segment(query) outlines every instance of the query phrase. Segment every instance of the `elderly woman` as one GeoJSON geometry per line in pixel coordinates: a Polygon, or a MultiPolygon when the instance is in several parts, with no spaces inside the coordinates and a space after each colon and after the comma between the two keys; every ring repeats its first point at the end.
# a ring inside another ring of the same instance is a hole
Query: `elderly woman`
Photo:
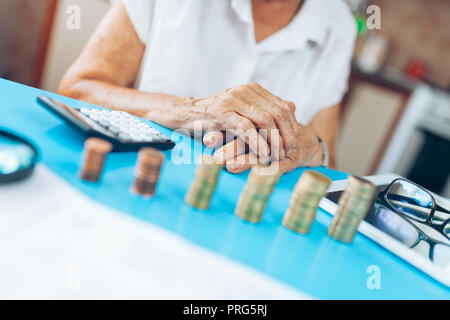
{"type": "Polygon", "coordinates": [[[215,151],[215,158],[225,163],[230,172],[237,173],[247,170],[255,159],[277,163],[284,172],[303,166],[334,165],[334,145],[339,123],[339,104],[345,92],[356,31],[355,23],[343,0],[117,0],[100,24],[80,56],[67,72],[60,85],[61,94],[146,118],[169,128],[193,130],[196,123],[200,121],[206,133],[202,141],[211,148],[221,145],[225,131],[237,137],[215,151]]]}

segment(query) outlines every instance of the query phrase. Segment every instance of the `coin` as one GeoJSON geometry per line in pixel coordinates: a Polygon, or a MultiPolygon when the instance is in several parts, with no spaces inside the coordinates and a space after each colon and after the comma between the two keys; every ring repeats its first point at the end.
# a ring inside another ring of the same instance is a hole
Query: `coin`
{"type": "Polygon", "coordinates": [[[103,170],[105,161],[107,154],[111,151],[113,147],[111,143],[105,140],[98,138],[90,138],[85,141],[84,147],[84,158],[82,168],[80,174],[81,179],[91,182],[96,182],[99,180],[103,170]]]}
{"type": "Polygon", "coordinates": [[[370,209],[376,192],[376,187],[370,182],[362,178],[354,176],[350,176],[346,188],[339,200],[338,204],[338,208],[330,226],[328,233],[331,237],[342,242],[351,243],[356,235],[358,227],[370,209]]]}
{"type": "Polygon", "coordinates": [[[234,213],[239,217],[250,222],[255,223],[260,222],[267,202],[270,196],[273,191],[274,187],[280,176],[279,172],[268,166],[260,165],[252,166],[245,188],[241,195],[237,206],[234,213]]]}
{"type": "Polygon", "coordinates": [[[296,185],[292,194],[289,207],[286,212],[283,219],[283,225],[292,230],[302,234],[305,234],[309,232],[315,218],[320,201],[325,194],[331,182],[329,178],[318,172],[310,170],[303,173],[296,185]]]}
{"type": "Polygon", "coordinates": [[[133,190],[137,193],[141,195],[146,197],[150,197],[154,196],[159,178],[162,165],[165,159],[165,157],[163,153],[153,148],[145,147],[139,151],[137,163],[135,169],[135,180],[133,186],[133,190]]]}
{"type": "Polygon", "coordinates": [[[202,155],[199,160],[199,163],[196,171],[196,175],[194,179],[188,192],[185,197],[185,202],[189,205],[198,209],[205,210],[209,208],[210,202],[213,194],[216,188],[219,176],[222,169],[223,165],[216,162],[215,161],[212,156],[206,155],[202,155]]]}

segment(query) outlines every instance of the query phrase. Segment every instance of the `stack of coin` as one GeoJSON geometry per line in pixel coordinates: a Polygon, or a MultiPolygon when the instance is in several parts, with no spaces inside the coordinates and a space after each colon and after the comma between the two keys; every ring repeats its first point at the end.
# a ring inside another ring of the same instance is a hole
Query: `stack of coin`
{"type": "Polygon", "coordinates": [[[315,171],[305,171],[297,183],[295,187],[290,201],[290,205],[285,214],[283,221],[283,225],[292,230],[302,234],[306,234],[309,232],[315,218],[319,203],[321,199],[326,193],[331,182],[329,178],[315,171]]]}
{"type": "Polygon", "coordinates": [[[96,138],[90,138],[86,140],[84,148],[84,163],[80,175],[82,179],[91,182],[97,182],[100,178],[103,169],[106,156],[112,149],[113,145],[109,142],[102,139],[96,138]]]}
{"type": "Polygon", "coordinates": [[[347,243],[351,243],[357,232],[357,228],[368,212],[371,209],[376,191],[376,187],[370,182],[359,177],[350,176],[345,190],[339,200],[338,209],[330,227],[327,233],[334,239],[347,243]]]}
{"type": "Polygon", "coordinates": [[[243,192],[240,197],[238,204],[234,213],[241,218],[250,222],[255,223],[260,222],[268,199],[272,192],[276,183],[281,175],[271,167],[265,166],[257,165],[252,168],[246,185],[243,192]]]}
{"type": "Polygon", "coordinates": [[[146,197],[152,197],[155,193],[156,186],[160,175],[161,167],[165,159],[164,154],[157,150],[149,147],[144,147],[139,152],[137,164],[135,170],[135,179],[133,187],[133,190],[137,193],[146,197]]]}
{"type": "Polygon", "coordinates": [[[198,165],[195,178],[185,198],[186,203],[191,206],[203,210],[205,210],[209,208],[210,201],[217,184],[218,179],[221,171],[223,167],[223,165],[216,162],[212,156],[208,155],[202,155],[199,160],[199,165],[198,165]]]}

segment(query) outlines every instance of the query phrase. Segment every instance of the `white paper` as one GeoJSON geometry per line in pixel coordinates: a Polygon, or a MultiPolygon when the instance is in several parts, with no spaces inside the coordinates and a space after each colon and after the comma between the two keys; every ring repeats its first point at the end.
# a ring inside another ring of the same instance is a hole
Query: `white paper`
{"type": "Polygon", "coordinates": [[[304,299],[308,296],[244,265],[192,244],[169,232],[94,202],[70,186],[43,166],[38,166],[32,178],[20,183],[9,185],[0,185],[0,299],[7,299],[296,299],[304,299]]]}

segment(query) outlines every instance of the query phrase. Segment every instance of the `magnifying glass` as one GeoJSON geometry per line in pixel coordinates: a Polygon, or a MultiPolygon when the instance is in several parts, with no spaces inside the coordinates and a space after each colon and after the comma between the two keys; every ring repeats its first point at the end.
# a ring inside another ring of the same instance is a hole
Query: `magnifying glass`
{"type": "Polygon", "coordinates": [[[38,159],[38,151],[31,143],[20,137],[11,133],[1,130],[0,131],[0,183],[5,183],[17,181],[27,178],[31,175],[38,159]]]}

